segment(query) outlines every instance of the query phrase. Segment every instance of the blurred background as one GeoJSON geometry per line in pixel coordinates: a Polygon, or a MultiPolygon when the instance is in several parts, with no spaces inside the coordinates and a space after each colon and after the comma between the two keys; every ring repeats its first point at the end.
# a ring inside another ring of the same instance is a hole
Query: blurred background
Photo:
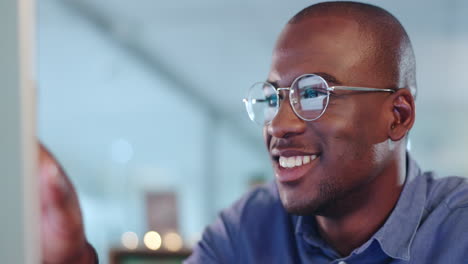
{"type": "MultiPolygon", "coordinates": [[[[213,221],[218,211],[228,206],[256,184],[273,179],[260,128],[249,121],[241,101],[251,83],[267,78],[271,52],[278,33],[290,17],[303,8],[318,1],[240,0],[236,1],[202,0],[197,1],[39,0],[38,4],[38,102],[39,138],[54,152],[75,184],[81,201],[87,236],[98,252],[102,263],[106,263],[123,252],[146,252],[153,251],[186,253],[199,238],[205,226],[213,221]]],[[[442,176],[451,174],[468,176],[468,73],[468,0],[411,1],[382,1],[367,1],[383,7],[395,15],[408,31],[416,52],[419,93],[417,100],[417,121],[411,135],[411,151],[424,170],[435,170],[442,176]]]]}

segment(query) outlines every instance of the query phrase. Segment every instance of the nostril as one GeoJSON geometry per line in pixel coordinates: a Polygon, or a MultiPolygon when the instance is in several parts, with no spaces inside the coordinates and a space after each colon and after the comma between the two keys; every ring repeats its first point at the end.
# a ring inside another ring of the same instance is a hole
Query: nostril
{"type": "Polygon", "coordinates": [[[294,136],[295,135],[299,134],[301,133],[290,132],[289,133],[285,133],[283,136],[283,138],[289,138],[294,136]]]}

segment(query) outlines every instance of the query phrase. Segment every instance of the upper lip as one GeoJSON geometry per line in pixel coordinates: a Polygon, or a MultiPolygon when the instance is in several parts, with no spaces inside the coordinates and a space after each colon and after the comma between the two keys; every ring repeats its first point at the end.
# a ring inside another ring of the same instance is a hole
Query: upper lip
{"type": "Polygon", "coordinates": [[[270,152],[272,156],[272,157],[276,158],[281,156],[286,157],[299,156],[318,155],[321,153],[317,152],[307,152],[299,150],[292,149],[288,149],[273,148],[270,152]]]}

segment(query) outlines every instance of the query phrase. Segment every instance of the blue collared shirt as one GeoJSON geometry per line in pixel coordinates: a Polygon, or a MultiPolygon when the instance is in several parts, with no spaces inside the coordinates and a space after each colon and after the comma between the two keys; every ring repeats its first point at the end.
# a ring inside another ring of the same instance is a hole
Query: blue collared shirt
{"type": "Polygon", "coordinates": [[[282,206],[275,184],[272,183],[254,190],[246,195],[231,207],[221,212],[217,220],[205,230],[202,239],[195,247],[192,255],[186,260],[185,264],[233,263],[237,264],[258,263],[314,263],[318,264],[327,263],[345,264],[388,263],[449,264],[468,263],[468,184],[465,178],[449,177],[435,179],[432,172],[423,173],[415,161],[408,157],[407,180],[396,206],[384,224],[370,239],[347,256],[341,256],[322,239],[317,231],[314,216],[299,216],[288,214],[282,206]]]}

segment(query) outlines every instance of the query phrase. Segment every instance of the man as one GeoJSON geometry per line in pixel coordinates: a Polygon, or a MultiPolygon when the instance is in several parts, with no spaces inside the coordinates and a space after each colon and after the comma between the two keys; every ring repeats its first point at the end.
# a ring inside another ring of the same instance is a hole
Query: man
{"type": "MultiPolygon", "coordinates": [[[[249,193],[230,208],[223,211],[215,223],[208,227],[187,263],[445,263],[465,263],[468,259],[468,184],[461,178],[454,177],[436,180],[431,173],[422,173],[415,161],[406,152],[407,136],[415,120],[414,98],[416,90],[414,54],[407,34],[398,21],[386,11],[371,5],[348,2],[329,2],[310,6],[292,18],[281,33],[273,54],[273,61],[267,81],[253,86],[245,101],[251,119],[262,125],[266,145],[269,150],[275,174],[275,182],[249,193]]],[[[69,230],[75,230],[78,241],[74,247],[48,246],[45,256],[62,255],[49,263],[73,263],[60,260],[79,258],[87,259],[77,263],[88,263],[94,253],[83,236],[80,217],[75,214],[76,224],[59,221],[78,211],[74,197],[68,206],[58,206],[53,199],[46,205],[53,213],[48,219],[59,227],[43,231],[52,239],[61,233],[54,230],[65,230],[61,239],[66,242],[69,230]]],[[[45,175],[61,172],[53,167],[45,175]]],[[[68,182],[62,181],[62,189],[71,187],[68,182]]],[[[44,177],[55,180],[60,177],[44,177]]]]}

